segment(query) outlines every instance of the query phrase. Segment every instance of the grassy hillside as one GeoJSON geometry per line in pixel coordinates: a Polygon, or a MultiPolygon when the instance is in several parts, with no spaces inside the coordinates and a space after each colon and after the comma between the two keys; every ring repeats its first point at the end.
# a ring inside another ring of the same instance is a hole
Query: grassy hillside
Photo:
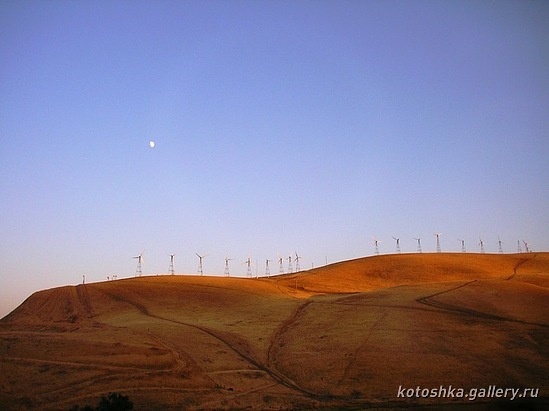
{"type": "MultiPolygon", "coordinates": [[[[220,278],[189,276],[145,277],[44,290],[31,295],[22,305],[0,321],[0,409],[67,409],[76,404],[95,404],[98,398],[114,390],[128,395],[138,409],[226,409],[241,408],[262,409],[399,407],[417,404],[457,407],[470,406],[472,401],[440,398],[410,399],[397,397],[398,386],[434,388],[444,384],[466,388],[495,386],[507,388],[524,387],[540,388],[540,397],[549,393],[549,308],[549,253],[505,254],[392,254],[353,260],[295,274],[259,279],[220,278]]],[[[478,399],[473,404],[480,410],[494,400],[478,399]]]]}
{"type": "Polygon", "coordinates": [[[297,287],[315,293],[335,293],[367,291],[401,285],[434,282],[492,278],[507,278],[512,275],[520,268],[520,273],[531,273],[546,270],[548,262],[547,253],[537,253],[534,258],[529,254],[509,254],[439,253],[433,254],[411,254],[383,255],[342,262],[304,272],[299,274],[279,276],[276,281],[289,287],[295,286],[297,278],[297,287]]]}

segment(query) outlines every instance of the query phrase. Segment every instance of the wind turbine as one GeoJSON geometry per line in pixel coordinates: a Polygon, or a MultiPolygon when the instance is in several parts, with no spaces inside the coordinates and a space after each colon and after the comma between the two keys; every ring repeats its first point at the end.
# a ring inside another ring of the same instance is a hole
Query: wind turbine
{"type": "Polygon", "coordinates": [[[479,242],[481,253],[485,253],[484,245],[484,241],[480,238],[479,237],[480,242],[479,242]]]}
{"type": "Polygon", "coordinates": [[[250,278],[252,277],[252,273],[251,266],[253,264],[251,260],[251,257],[248,257],[246,261],[242,264],[246,264],[247,266],[247,277],[250,278]]]}
{"type": "Polygon", "coordinates": [[[279,274],[284,274],[284,270],[283,263],[284,259],[279,255],[278,261],[279,265],[279,274]]]}
{"type": "Polygon", "coordinates": [[[381,241],[372,236],[373,242],[374,242],[375,250],[375,255],[379,255],[379,250],[378,243],[381,242],[381,241]]]}
{"type": "Polygon", "coordinates": [[[229,266],[229,261],[234,260],[231,258],[225,257],[225,263],[224,274],[225,276],[230,277],[229,266]]]}
{"type": "Polygon", "coordinates": [[[269,262],[273,261],[269,259],[264,260],[266,261],[266,265],[265,274],[267,277],[270,277],[270,273],[269,262]]]}
{"type": "Polygon", "coordinates": [[[518,253],[522,253],[521,245],[520,240],[517,240],[518,253]]]}
{"type": "Polygon", "coordinates": [[[433,234],[437,239],[437,253],[440,253],[441,249],[440,251],[440,235],[441,237],[442,233],[433,233],[433,234]]]}
{"type": "Polygon", "coordinates": [[[136,276],[141,276],[142,274],[142,262],[144,262],[143,256],[144,250],[137,256],[133,257],[133,259],[137,259],[136,276]]]}
{"type": "Polygon", "coordinates": [[[197,253],[195,253],[199,259],[198,271],[198,275],[199,273],[201,277],[203,274],[203,259],[208,255],[204,255],[202,256],[197,253]]]}
{"type": "Polygon", "coordinates": [[[175,254],[169,254],[170,258],[169,273],[169,275],[174,275],[174,258],[175,254]]]}
{"type": "Polygon", "coordinates": [[[422,253],[421,242],[421,238],[417,238],[413,237],[417,242],[417,251],[418,253],[422,253]]]}
{"type": "Polygon", "coordinates": [[[461,246],[462,246],[461,250],[464,254],[466,251],[465,244],[465,240],[459,239],[457,240],[461,242],[461,246]]]}
{"type": "Polygon", "coordinates": [[[397,238],[393,236],[392,238],[396,241],[396,253],[401,253],[400,244],[400,238],[397,238]]]}
{"type": "Polygon", "coordinates": [[[525,249],[526,253],[530,252],[528,245],[528,244],[527,242],[523,240],[524,246],[525,244],[525,249]]]}
{"type": "Polygon", "coordinates": [[[499,236],[498,237],[498,250],[500,254],[503,253],[502,242],[499,236]]]}
{"type": "Polygon", "coordinates": [[[290,275],[293,271],[292,262],[292,258],[291,254],[288,258],[289,263],[288,264],[288,273],[290,273],[290,275]]]}
{"type": "Polygon", "coordinates": [[[296,251],[295,253],[295,257],[296,255],[294,262],[295,260],[296,272],[299,272],[300,271],[300,267],[299,260],[301,259],[301,255],[300,257],[296,251]]]}

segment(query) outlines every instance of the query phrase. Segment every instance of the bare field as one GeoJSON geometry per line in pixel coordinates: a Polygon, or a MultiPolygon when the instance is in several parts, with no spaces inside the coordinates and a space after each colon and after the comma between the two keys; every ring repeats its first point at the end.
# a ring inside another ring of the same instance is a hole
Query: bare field
{"type": "Polygon", "coordinates": [[[515,404],[539,410],[549,405],[549,253],[507,254],[425,254],[376,255],[293,274],[260,279],[183,276],[144,277],[43,290],[34,294],[0,322],[0,409],[66,410],[77,404],[96,404],[99,397],[114,391],[130,396],[136,410],[197,409],[422,409],[514,409],[515,404]],[[505,400],[454,398],[398,398],[398,386],[436,388],[442,385],[465,388],[539,388],[538,399],[505,400]]]}

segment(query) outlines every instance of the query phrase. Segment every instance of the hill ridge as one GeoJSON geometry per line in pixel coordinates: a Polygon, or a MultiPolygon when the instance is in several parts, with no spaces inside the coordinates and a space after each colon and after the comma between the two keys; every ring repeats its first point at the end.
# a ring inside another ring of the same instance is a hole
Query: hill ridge
{"type": "Polygon", "coordinates": [[[424,253],[364,257],[301,272],[257,279],[197,276],[152,276],[53,288],[33,293],[24,303],[0,321],[0,408],[9,410],[32,407],[47,410],[68,409],[77,402],[96,403],[101,396],[114,391],[129,394],[137,409],[158,410],[196,409],[357,409],[379,407],[390,409],[418,405],[454,410],[456,399],[400,399],[395,396],[399,385],[410,387],[460,386],[466,388],[493,385],[505,387],[539,387],[542,393],[549,389],[549,349],[546,342],[549,337],[549,253],[499,255],[495,254],[424,253]]]}
{"type": "MultiPolygon", "coordinates": [[[[314,294],[363,292],[402,285],[430,282],[453,281],[489,278],[503,278],[512,279],[521,266],[525,272],[533,272],[526,267],[537,258],[541,265],[549,264],[549,253],[493,254],[459,253],[405,253],[363,257],[334,263],[321,267],[295,273],[274,275],[269,278],[261,277],[257,279],[189,275],[167,276],[150,276],[121,279],[116,281],[82,284],[74,286],[63,286],[35,292],[18,307],[0,321],[6,323],[25,317],[30,323],[45,321],[74,323],[94,316],[94,309],[88,293],[99,284],[115,287],[122,282],[126,284],[137,281],[147,281],[149,286],[168,281],[180,281],[188,285],[203,287],[218,287],[222,289],[237,289],[244,281],[252,284],[265,283],[274,283],[280,293],[296,298],[308,298],[314,294]]],[[[260,292],[262,288],[252,285],[256,292],[260,292]]]]}

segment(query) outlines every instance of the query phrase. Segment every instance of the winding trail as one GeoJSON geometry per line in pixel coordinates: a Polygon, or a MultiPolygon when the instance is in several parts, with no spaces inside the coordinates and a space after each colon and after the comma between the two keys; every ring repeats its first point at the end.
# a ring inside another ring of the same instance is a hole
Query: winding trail
{"type": "Polygon", "coordinates": [[[284,374],[273,368],[268,365],[263,364],[216,332],[206,327],[180,321],[168,318],[152,313],[143,305],[137,302],[113,293],[102,291],[104,293],[117,300],[133,306],[139,310],[143,315],[160,320],[196,329],[214,338],[222,343],[246,361],[258,369],[266,373],[278,383],[291,389],[312,397],[323,397],[300,386],[284,374]]]}
{"type": "Polygon", "coordinates": [[[276,358],[278,353],[278,349],[274,346],[282,339],[283,336],[290,328],[299,318],[303,313],[308,306],[313,302],[311,301],[307,301],[296,308],[292,316],[291,316],[283,322],[275,334],[271,339],[267,354],[267,365],[268,367],[276,369],[276,358]]]}
{"type": "Polygon", "coordinates": [[[487,320],[512,322],[521,324],[538,326],[547,328],[549,325],[541,323],[536,323],[500,316],[479,311],[461,306],[450,304],[435,300],[434,297],[451,292],[469,285],[479,280],[473,280],[458,286],[427,296],[416,299],[417,302],[428,306],[440,309],[457,314],[470,316],[487,320]]]}
{"type": "Polygon", "coordinates": [[[514,266],[513,270],[513,274],[507,278],[507,280],[511,280],[512,279],[517,275],[517,271],[519,267],[527,262],[537,257],[537,254],[535,254],[530,257],[531,258],[525,258],[520,261],[514,266]]]}

